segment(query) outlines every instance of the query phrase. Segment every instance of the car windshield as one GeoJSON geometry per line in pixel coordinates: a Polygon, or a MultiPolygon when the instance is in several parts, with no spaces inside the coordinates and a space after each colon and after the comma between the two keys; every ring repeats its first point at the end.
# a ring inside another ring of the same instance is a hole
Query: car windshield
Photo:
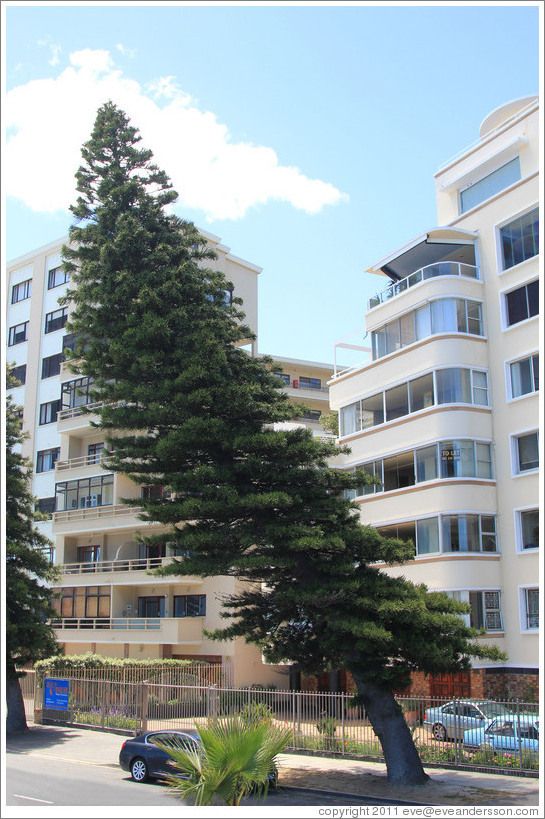
{"type": "Polygon", "coordinates": [[[511,711],[503,705],[493,702],[488,703],[480,703],[479,706],[480,709],[487,718],[491,718],[499,716],[507,716],[512,714],[514,712],[511,711]]]}

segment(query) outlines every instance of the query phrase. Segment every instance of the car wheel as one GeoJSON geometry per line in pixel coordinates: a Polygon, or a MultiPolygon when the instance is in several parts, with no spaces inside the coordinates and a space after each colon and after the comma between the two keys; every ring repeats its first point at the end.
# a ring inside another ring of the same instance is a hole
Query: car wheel
{"type": "Polygon", "coordinates": [[[445,727],[441,723],[436,723],[433,727],[432,732],[435,739],[439,741],[444,741],[447,739],[447,735],[445,727]]]}
{"type": "Polygon", "coordinates": [[[148,767],[145,761],[141,758],[137,758],[132,761],[131,766],[131,776],[134,781],[139,782],[145,782],[149,778],[149,774],[148,767]]]}

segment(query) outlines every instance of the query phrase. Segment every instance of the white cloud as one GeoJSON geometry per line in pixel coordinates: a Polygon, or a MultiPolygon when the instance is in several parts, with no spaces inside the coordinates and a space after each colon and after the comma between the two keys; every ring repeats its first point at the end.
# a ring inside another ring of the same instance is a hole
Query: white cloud
{"type": "Polygon", "coordinates": [[[87,49],[70,54],[70,65],[55,78],[36,80],[12,89],[5,96],[5,127],[9,128],[5,156],[5,191],[36,211],[51,212],[65,209],[76,199],[74,175],[80,163],[82,144],[89,138],[98,108],[111,99],[126,112],[143,137],[143,145],[152,149],[157,164],[167,172],[180,196],[180,205],[203,211],[207,220],[242,218],[251,207],[274,200],[285,202],[308,213],[317,213],[325,206],[348,198],[330,183],[307,177],[298,168],[280,165],[275,151],[270,147],[232,141],[227,126],[218,121],[212,112],[199,110],[179,87],[173,77],[163,77],[152,82],[144,89],[117,69],[108,52],[87,49]],[[162,100],[161,108],[155,100],[162,100]]]}
{"type": "Polygon", "coordinates": [[[161,77],[146,84],[145,89],[151,92],[156,99],[163,97],[167,99],[172,99],[176,98],[185,105],[189,104],[191,97],[183,92],[173,76],[161,77]]]}
{"type": "Polygon", "coordinates": [[[117,50],[124,56],[126,57],[133,58],[136,56],[136,49],[131,49],[127,47],[120,43],[116,45],[117,50]]]}
{"type": "Polygon", "coordinates": [[[49,37],[43,40],[39,40],[37,44],[40,46],[45,46],[51,48],[51,57],[48,61],[49,64],[53,66],[58,64],[60,61],[60,54],[62,53],[62,49],[60,45],[56,44],[49,37]]]}

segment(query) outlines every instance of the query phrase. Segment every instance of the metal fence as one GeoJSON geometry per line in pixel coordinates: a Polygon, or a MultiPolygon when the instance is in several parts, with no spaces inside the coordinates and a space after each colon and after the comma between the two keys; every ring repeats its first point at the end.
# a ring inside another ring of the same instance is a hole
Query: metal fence
{"type": "MultiPolygon", "coordinates": [[[[42,719],[89,725],[136,734],[147,730],[192,729],[219,717],[237,717],[247,722],[267,720],[270,724],[289,728],[291,733],[288,750],[330,754],[383,762],[381,745],[363,708],[353,704],[353,696],[342,693],[320,693],[228,687],[205,683],[185,685],[167,683],[167,679],[151,682],[123,682],[80,678],[70,680],[70,702],[68,714],[43,710],[42,719]]],[[[538,707],[537,703],[486,701],[487,705],[479,706],[479,701],[459,700],[449,701],[426,698],[408,698],[398,697],[398,701],[423,763],[432,766],[495,770],[504,773],[538,775],[538,707]]]]}
{"type": "Polygon", "coordinates": [[[206,663],[197,661],[178,665],[170,663],[158,664],[110,665],[97,668],[76,667],[72,666],[66,669],[52,667],[48,668],[38,667],[36,682],[37,686],[42,688],[45,677],[69,678],[75,680],[82,680],[112,682],[118,682],[124,684],[141,683],[145,681],[170,685],[208,685],[231,686],[233,682],[233,668],[231,662],[213,663],[206,663]]]}
{"type": "Polygon", "coordinates": [[[19,678],[25,709],[25,713],[27,721],[34,721],[35,690],[35,680],[36,672],[33,670],[25,670],[25,675],[19,678]]]}

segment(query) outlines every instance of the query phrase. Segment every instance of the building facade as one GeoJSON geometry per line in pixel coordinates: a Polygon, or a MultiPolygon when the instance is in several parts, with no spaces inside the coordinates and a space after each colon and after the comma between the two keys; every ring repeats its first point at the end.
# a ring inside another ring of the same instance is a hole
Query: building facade
{"type": "MultiPolygon", "coordinates": [[[[21,385],[10,391],[15,403],[21,406],[23,429],[28,435],[21,448],[34,466],[32,491],[37,499],[38,527],[54,544],[51,559],[61,569],[56,635],[68,655],[89,651],[106,656],[142,659],[185,658],[232,664],[234,685],[273,684],[280,688],[289,687],[288,669],[265,664],[258,649],[240,640],[222,643],[208,641],[202,631],[225,625],[219,616],[221,596],[235,593],[238,583],[232,578],[156,577],[147,572],[173,557],[165,535],[165,545],[149,549],[138,541],[139,534],[161,534],[161,527],[140,521],[137,508],[122,505],[119,500],[157,489],[134,485],[125,475],[108,473],[100,466],[104,446],[103,433],[90,425],[98,416],[81,413],[81,406],[90,407],[85,378],[75,378],[64,363],[63,351],[73,343],[65,328],[69,309],[58,304],[69,284],[61,266],[62,239],[12,261],[8,266],[7,359],[21,385]]],[[[233,283],[235,294],[243,299],[247,322],[257,336],[257,285],[260,268],[233,255],[216,236],[200,231],[217,254],[215,265],[233,283]]],[[[310,390],[327,405],[327,394],[315,389],[313,364],[306,362],[310,390]]],[[[318,369],[324,384],[333,372],[318,369]]],[[[257,341],[247,346],[251,354],[257,355],[257,341]]],[[[287,389],[295,387],[290,374],[287,389]]],[[[307,422],[317,427],[314,417],[307,422]]]]}
{"type": "Polygon", "coordinates": [[[363,364],[337,372],[330,385],[331,406],[339,411],[340,442],[352,447],[344,468],[360,467],[381,481],[352,492],[363,521],[388,535],[414,541],[415,560],[387,570],[470,604],[467,622],[485,632],[479,639],[498,645],[509,657],[503,665],[475,662],[472,674],[413,680],[413,693],[455,695],[531,697],[537,694],[539,655],[539,247],[539,118],[537,97],[527,97],[501,106],[482,121],[478,141],[441,167],[435,177],[439,227],[425,232],[370,268],[368,272],[389,278],[389,285],[369,301],[365,316],[370,355],[363,364]]]}

